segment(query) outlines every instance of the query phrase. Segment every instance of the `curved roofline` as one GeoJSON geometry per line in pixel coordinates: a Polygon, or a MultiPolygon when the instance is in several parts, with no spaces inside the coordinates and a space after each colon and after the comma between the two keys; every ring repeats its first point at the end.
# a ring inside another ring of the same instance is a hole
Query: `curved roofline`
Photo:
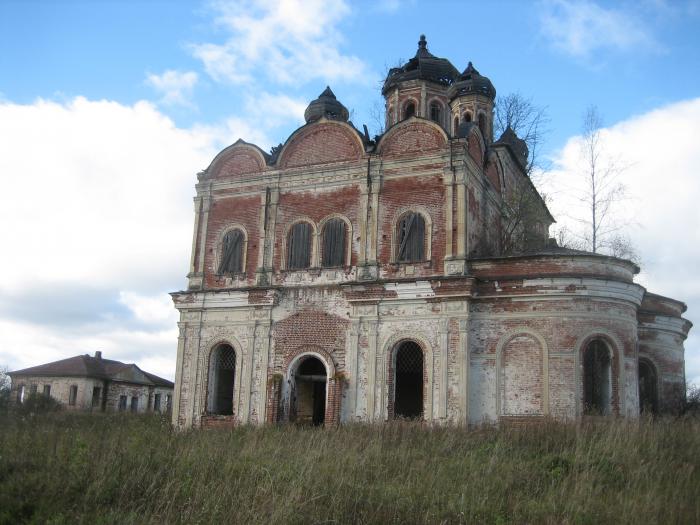
{"type": "Polygon", "coordinates": [[[684,313],[687,311],[687,306],[684,302],[662,295],[650,292],[645,289],[645,296],[649,296],[650,298],[659,299],[672,303],[676,304],[676,305],[680,306],[681,312],[684,313]]]}
{"type": "Polygon", "coordinates": [[[268,160],[271,156],[263,151],[260,147],[255,144],[247,142],[240,138],[235,142],[219,152],[210,163],[208,167],[200,173],[207,175],[212,173],[219,162],[230,153],[236,149],[245,148],[250,149],[260,156],[263,168],[268,165],[268,160]]]}
{"type": "Polygon", "coordinates": [[[449,143],[450,137],[442,127],[438,123],[426,118],[414,115],[406,119],[400,121],[394,124],[379,137],[376,144],[375,150],[380,156],[382,153],[382,147],[387,138],[395,133],[399,128],[412,122],[419,122],[430,126],[440,131],[446,142],[449,143]]]}
{"type": "Polygon", "coordinates": [[[306,129],[316,125],[328,123],[348,128],[357,139],[363,155],[366,153],[365,148],[364,136],[354,126],[349,120],[348,122],[321,117],[317,120],[303,124],[293,132],[288,137],[277,156],[273,165],[277,167],[281,166],[283,160],[287,152],[289,146],[293,141],[296,136],[306,129]]]}
{"type": "Polygon", "coordinates": [[[556,248],[549,251],[545,249],[539,251],[517,254],[495,256],[475,258],[468,259],[468,261],[483,262],[493,260],[504,260],[523,259],[544,258],[548,257],[555,258],[588,258],[608,260],[615,263],[624,265],[632,269],[634,276],[640,272],[640,267],[636,264],[629,260],[613,256],[584,251],[565,248],[556,248]],[[553,250],[562,250],[558,252],[553,250]]]}

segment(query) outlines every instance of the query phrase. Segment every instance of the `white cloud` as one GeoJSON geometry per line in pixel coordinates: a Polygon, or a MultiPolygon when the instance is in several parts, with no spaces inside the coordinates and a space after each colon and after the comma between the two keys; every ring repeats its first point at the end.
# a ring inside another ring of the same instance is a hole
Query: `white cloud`
{"type": "Polygon", "coordinates": [[[272,94],[265,92],[261,92],[254,97],[249,95],[246,105],[246,110],[252,119],[263,124],[265,128],[275,127],[292,122],[294,122],[300,125],[304,124],[304,113],[310,101],[291,97],[283,94],[272,94]]]}
{"type": "Polygon", "coordinates": [[[120,291],[120,302],[128,308],[138,320],[146,323],[159,324],[166,324],[172,327],[177,321],[177,316],[169,294],[145,295],[130,291],[120,291]]]}
{"type": "MultiPolygon", "coordinates": [[[[700,266],[700,214],[697,209],[700,198],[700,186],[697,173],[700,165],[700,98],[692,100],[676,103],[624,121],[603,130],[602,136],[608,151],[619,157],[628,167],[620,173],[619,179],[626,187],[630,198],[618,209],[621,221],[629,223],[628,232],[641,255],[643,270],[638,279],[649,291],[684,301],[688,306],[687,317],[696,323],[686,344],[688,381],[700,384],[700,338],[694,333],[700,326],[700,280],[697,273],[700,266]]],[[[555,169],[546,179],[544,191],[553,196],[550,208],[560,227],[565,226],[575,231],[577,224],[569,217],[581,208],[576,196],[581,187],[579,152],[579,137],[572,137],[555,158],[555,169]]]]}
{"type": "Polygon", "coordinates": [[[171,106],[178,105],[189,107],[193,107],[191,100],[193,90],[198,80],[198,74],[191,71],[183,72],[172,70],[167,70],[160,75],[154,74],[148,74],[146,78],[146,83],[157,91],[162,97],[160,103],[171,106]]]}
{"type": "Polygon", "coordinates": [[[594,2],[586,0],[545,0],[539,6],[540,14],[541,32],[550,42],[555,49],[579,59],[589,59],[597,52],[608,50],[625,52],[642,50],[656,52],[661,51],[661,46],[655,39],[649,28],[633,13],[622,9],[604,8],[594,2]]]}
{"type": "Polygon", "coordinates": [[[341,53],[338,24],[351,12],[344,0],[242,0],[238,1],[220,1],[213,4],[216,15],[216,23],[230,35],[223,44],[209,42],[191,45],[191,49],[194,56],[201,60],[207,73],[216,81],[244,85],[261,74],[273,82],[289,85],[298,85],[315,79],[348,81],[368,83],[367,65],[357,57],[341,53]]]}

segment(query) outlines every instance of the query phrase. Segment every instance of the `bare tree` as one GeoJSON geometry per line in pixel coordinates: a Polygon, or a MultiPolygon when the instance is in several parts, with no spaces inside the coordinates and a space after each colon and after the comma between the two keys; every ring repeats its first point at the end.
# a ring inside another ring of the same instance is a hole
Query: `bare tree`
{"type": "Polygon", "coordinates": [[[512,93],[507,95],[497,97],[495,105],[494,134],[498,138],[510,127],[518,137],[526,142],[528,149],[528,157],[525,169],[528,176],[539,175],[547,170],[548,165],[541,156],[541,148],[550,130],[548,126],[550,122],[546,107],[536,105],[531,98],[527,98],[519,93],[512,93]]]}
{"type": "Polygon", "coordinates": [[[624,171],[624,167],[606,151],[604,138],[601,132],[603,125],[598,109],[591,105],[584,114],[581,147],[581,162],[586,189],[579,198],[588,211],[588,216],[577,220],[584,225],[584,231],[581,237],[589,250],[595,253],[603,251],[611,255],[628,258],[633,260],[637,258],[636,253],[629,238],[620,231],[623,226],[615,216],[616,205],[626,197],[626,189],[619,181],[620,174],[624,171]]]}
{"type": "Polygon", "coordinates": [[[11,381],[9,374],[9,367],[5,365],[0,366],[0,392],[5,392],[10,390],[11,381]]]}

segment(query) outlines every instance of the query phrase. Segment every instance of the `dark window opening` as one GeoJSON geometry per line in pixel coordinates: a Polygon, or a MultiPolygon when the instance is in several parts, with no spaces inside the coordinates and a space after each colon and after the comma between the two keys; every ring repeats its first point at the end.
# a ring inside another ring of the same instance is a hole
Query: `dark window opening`
{"type": "Polygon", "coordinates": [[[487,139],[486,130],[486,118],[484,114],[483,113],[479,115],[478,120],[478,125],[485,141],[487,139]]]}
{"type": "Polygon", "coordinates": [[[459,119],[460,118],[456,117],[454,119],[454,135],[457,136],[459,128],[459,119]]]}
{"type": "Polygon", "coordinates": [[[51,385],[44,385],[43,390],[43,395],[46,397],[50,397],[51,391],[51,385]]]}
{"type": "Polygon", "coordinates": [[[610,413],[611,391],[611,363],[609,350],[605,344],[599,340],[595,340],[588,345],[584,353],[584,413],[592,415],[607,415],[610,413]]]}
{"type": "Polygon", "coordinates": [[[223,239],[222,246],[222,254],[220,264],[218,270],[218,274],[226,274],[241,273],[243,270],[243,259],[244,235],[242,231],[237,228],[226,233],[223,239]]]}
{"type": "Polygon", "coordinates": [[[470,112],[466,112],[463,116],[463,121],[466,122],[471,122],[472,120],[472,116],[470,112]]]}
{"type": "Polygon", "coordinates": [[[404,119],[407,119],[415,115],[415,105],[413,102],[409,102],[405,107],[404,112],[404,119]]]}
{"type": "Polygon", "coordinates": [[[125,395],[120,395],[118,409],[120,411],[124,411],[126,410],[127,402],[127,396],[125,395]]]}
{"type": "Polygon", "coordinates": [[[138,409],[139,400],[137,396],[132,396],[131,400],[130,409],[132,413],[137,413],[138,409]]]}
{"type": "Polygon", "coordinates": [[[311,356],[304,359],[299,365],[295,374],[292,395],[292,403],[293,407],[291,419],[300,424],[311,424],[315,426],[323,425],[325,421],[326,407],[326,397],[327,375],[325,366],[318,358],[311,356]]]}
{"type": "Polygon", "coordinates": [[[436,121],[434,122],[440,123],[441,119],[441,106],[438,102],[433,102],[430,106],[430,116],[431,120],[436,121]]]}
{"type": "Polygon", "coordinates": [[[394,418],[416,419],[421,418],[423,414],[423,353],[421,347],[413,341],[408,341],[401,344],[396,352],[394,379],[394,418]]]}
{"type": "Polygon", "coordinates": [[[216,348],[212,354],[210,368],[209,401],[209,412],[213,414],[222,415],[233,415],[233,405],[236,363],[236,358],[234,349],[230,345],[224,344],[216,348]]]}
{"type": "Polygon", "coordinates": [[[160,412],[161,408],[161,394],[155,394],[154,396],[154,400],[153,409],[155,412],[160,412]]]}
{"type": "Polygon", "coordinates": [[[33,383],[30,387],[30,395],[35,396],[37,393],[38,389],[38,385],[34,384],[33,383]]]}
{"type": "Polygon", "coordinates": [[[402,216],[398,225],[398,247],[397,260],[400,262],[417,262],[425,260],[425,223],[423,217],[417,213],[411,212],[402,216]]]}
{"type": "Polygon", "coordinates": [[[644,360],[640,360],[638,365],[639,383],[639,399],[640,413],[656,414],[658,410],[657,375],[652,364],[644,360]]]}
{"type": "Polygon", "coordinates": [[[72,385],[70,388],[69,395],[69,405],[71,406],[75,406],[76,404],[78,387],[76,385],[72,385]]]}
{"type": "Polygon", "coordinates": [[[294,225],[289,232],[288,245],[288,269],[304,269],[310,267],[311,259],[312,228],[310,224],[305,222],[301,222],[294,225]]]}
{"type": "Polygon", "coordinates": [[[171,399],[171,394],[167,394],[166,397],[166,411],[168,411],[168,413],[171,409],[171,403],[172,397],[171,399]]]}
{"type": "Polygon", "coordinates": [[[322,267],[337,267],[345,265],[346,226],[345,222],[341,219],[338,218],[327,221],[323,228],[322,236],[323,240],[322,249],[322,267]]]}
{"type": "Polygon", "coordinates": [[[96,408],[100,407],[101,403],[101,394],[102,390],[101,387],[93,387],[92,398],[92,408],[96,408]]]}

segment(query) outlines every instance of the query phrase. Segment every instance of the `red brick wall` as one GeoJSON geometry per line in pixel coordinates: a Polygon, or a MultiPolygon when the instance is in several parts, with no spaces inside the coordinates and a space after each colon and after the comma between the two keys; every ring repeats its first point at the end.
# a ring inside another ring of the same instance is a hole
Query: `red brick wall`
{"type": "Polygon", "coordinates": [[[224,178],[233,177],[240,175],[261,172],[265,169],[265,164],[260,153],[253,150],[249,147],[236,147],[213,167],[213,178],[224,178]]]}
{"type": "Polygon", "coordinates": [[[398,157],[424,155],[425,153],[448,147],[447,143],[443,134],[432,125],[428,123],[419,121],[415,121],[408,124],[402,125],[391,131],[380,143],[381,153],[383,157],[398,157]]]}
{"type": "Polygon", "coordinates": [[[502,375],[503,380],[501,386],[502,394],[502,413],[506,415],[516,415],[539,414],[543,413],[543,357],[541,345],[531,334],[519,334],[512,338],[503,348],[501,357],[502,375]]]}
{"type": "Polygon", "coordinates": [[[342,161],[355,160],[361,158],[364,154],[359,135],[344,125],[336,123],[328,122],[305,127],[295,135],[286,146],[279,161],[280,167],[285,168],[304,166],[342,161]]]}

